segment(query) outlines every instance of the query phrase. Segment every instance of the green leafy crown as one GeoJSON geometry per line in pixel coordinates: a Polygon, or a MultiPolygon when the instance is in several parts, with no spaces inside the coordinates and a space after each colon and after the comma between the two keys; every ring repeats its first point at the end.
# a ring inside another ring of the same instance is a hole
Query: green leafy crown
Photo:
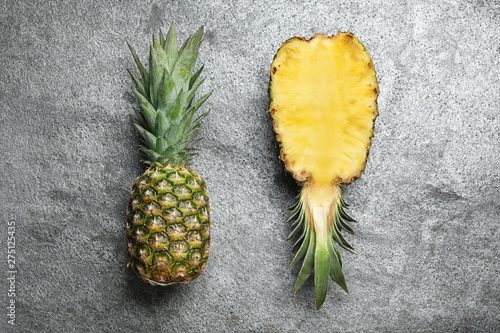
{"type": "Polygon", "coordinates": [[[208,112],[202,114],[193,120],[194,114],[212,93],[207,94],[195,101],[194,96],[196,91],[205,79],[199,79],[203,66],[194,72],[194,67],[203,38],[203,27],[190,36],[179,49],[177,43],[175,28],[173,22],[166,36],[160,30],[159,41],[154,35],[150,49],[148,71],[141,63],[134,49],[128,44],[130,50],[140,72],[140,78],[128,70],[135,84],[132,90],[138,101],[139,109],[135,109],[137,117],[133,117],[133,124],[144,141],[139,150],[147,157],[143,162],[150,165],[156,162],[165,165],[171,165],[186,164],[192,157],[194,148],[192,139],[208,112]]]}

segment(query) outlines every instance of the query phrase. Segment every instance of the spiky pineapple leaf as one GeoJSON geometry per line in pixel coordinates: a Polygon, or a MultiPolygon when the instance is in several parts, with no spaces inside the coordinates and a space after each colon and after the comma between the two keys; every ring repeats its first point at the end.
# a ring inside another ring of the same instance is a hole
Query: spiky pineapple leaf
{"type": "Polygon", "coordinates": [[[192,119],[195,113],[201,106],[210,96],[212,93],[210,92],[205,95],[196,102],[185,114],[181,122],[182,122],[181,128],[184,133],[190,125],[192,123],[194,123],[198,122],[204,117],[209,113],[208,111],[201,116],[202,118],[199,117],[198,119],[193,122],[192,121],[192,119]]]}
{"type": "MultiPolygon", "coordinates": [[[[150,86],[150,82],[149,75],[147,71],[139,59],[133,47],[127,42],[127,44],[133,57],[136,64],[140,72],[143,82],[143,86],[146,88],[150,86]]],[[[145,96],[149,97],[149,92],[147,89],[146,92],[145,96]]]]}
{"type": "Polygon", "coordinates": [[[166,116],[168,111],[173,105],[178,97],[178,93],[174,82],[171,76],[167,70],[164,70],[163,76],[160,84],[160,88],[158,94],[158,112],[162,113],[166,116]]]}
{"type": "Polygon", "coordinates": [[[314,281],[315,289],[316,303],[317,311],[321,307],[325,300],[327,292],[328,286],[329,275],[330,267],[330,257],[327,243],[328,233],[316,235],[316,244],[314,254],[314,281]]]}
{"type": "Polygon", "coordinates": [[[147,94],[145,88],[143,84],[137,77],[130,69],[127,69],[128,72],[135,84],[137,91],[141,94],[145,96],[147,96],[147,94]]]}
{"type": "Polygon", "coordinates": [[[304,283],[313,271],[314,267],[314,258],[316,239],[316,234],[313,232],[309,232],[309,242],[307,250],[298,276],[296,282],[293,294],[295,295],[296,293],[304,283]]]}
{"type": "Polygon", "coordinates": [[[300,246],[296,252],[296,253],[289,267],[290,270],[298,261],[304,257],[306,253],[309,246],[310,238],[310,231],[311,233],[309,226],[305,225],[307,226],[304,229],[305,235],[304,233],[303,239],[302,241],[298,240],[294,247],[294,248],[300,244],[300,246]]]}
{"type": "Polygon", "coordinates": [[[177,59],[178,55],[178,49],[176,33],[174,23],[172,23],[166,36],[164,46],[164,50],[167,56],[168,61],[167,62],[167,68],[170,74],[171,72],[172,74],[173,67],[177,59]]]}
{"type": "Polygon", "coordinates": [[[189,38],[186,41],[181,48],[176,62],[172,70],[172,77],[177,85],[178,89],[188,90],[192,72],[195,63],[197,59],[199,49],[201,45],[204,28],[203,25],[198,31],[189,38]]]}
{"type": "Polygon", "coordinates": [[[158,112],[156,116],[155,125],[155,134],[159,137],[164,137],[168,130],[171,124],[170,119],[166,117],[163,113],[159,112],[158,112]]]}
{"type": "Polygon", "coordinates": [[[139,106],[142,112],[145,121],[144,125],[146,125],[148,130],[152,132],[153,131],[155,127],[156,117],[157,112],[153,106],[146,97],[139,93],[136,89],[132,89],[134,94],[139,102],[139,106]]]}
{"type": "Polygon", "coordinates": [[[330,278],[335,282],[347,292],[348,291],[344,275],[342,270],[340,256],[335,248],[331,237],[329,237],[327,241],[329,256],[330,256],[329,269],[330,278]]]}
{"type": "Polygon", "coordinates": [[[198,78],[201,74],[204,68],[204,65],[202,65],[192,76],[189,83],[189,89],[191,89],[196,82],[198,78]]]}
{"type": "Polygon", "coordinates": [[[150,87],[150,99],[152,104],[156,107],[158,104],[158,93],[160,89],[160,84],[163,77],[163,74],[167,67],[167,56],[164,50],[154,35],[153,38],[153,43],[150,47],[150,51],[149,74],[151,82],[150,87]]]}
{"type": "Polygon", "coordinates": [[[156,140],[157,138],[151,133],[145,129],[139,124],[137,123],[133,123],[133,125],[137,130],[140,135],[144,141],[147,147],[155,147],[156,145],[156,140]]]}

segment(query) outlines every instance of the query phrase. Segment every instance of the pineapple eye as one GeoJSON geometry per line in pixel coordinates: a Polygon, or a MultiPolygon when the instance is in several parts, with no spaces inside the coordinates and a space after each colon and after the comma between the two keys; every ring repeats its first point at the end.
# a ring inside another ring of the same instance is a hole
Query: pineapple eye
{"type": "Polygon", "coordinates": [[[150,245],[151,246],[156,249],[162,249],[166,243],[167,244],[169,242],[169,238],[165,233],[161,232],[159,233],[157,233],[149,237],[148,241],[150,245]]]}
{"type": "Polygon", "coordinates": [[[143,213],[140,211],[136,211],[133,217],[134,221],[134,222],[143,220],[144,218],[144,213],[143,213]]]}
{"type": "Polygon", "coordinates": [[[127,237],[127,241],[129,252],[133,249],[136,244],[136,243],[133,237],[129,236],[127,237]]]}
{"type": "Polygon", "coordinates": [[[153,260],[153,264],[157,264],[160,263],[164,264],[169,265],[172,263],[173,259],[171,255],[168,252],[162,251],[158,253],[153,260]]]}
{"type": "Polygon", "coordinates": [[[167,176],[168,180],[172,182],[174,184],[179,184],[184,183],[186,176],[183,172],[178,171],[174,171],[167,174],[167,176]]]}
{"type": "Polygon", "coordinates": [[[192,193],[192,190],[186,186],[184,185],[180,185],[182,186],[175,187],[173,191],[174,193],[178,194],[181,198],[185,198],[190,194],[192,193]]]}
{"type": "Polygon", "coordinates": [[[199,203],[199,205],[204,205],[208,200],[208,198],[204,195],[201,193],[198,192],[193,195],[193,200],[199,203]]]}
{"type": "Polygon", "coordinates": [[[144,244],[140,244],[136,249],[136,256],[142,260],[140,261],[146,261],[142,259],[147,259],[151,254],[152,252],[150,247],[144,244]]]}
{"type": "Polygon", "coordinates": [[[200,229],[201,233],[201,234],[203,237],[203,239],[209,239],[210,230],[210,226],[206,223],[202,225],[200,229]]]}
{"type": "Polygon", "coordinates": [[[165,227],[166,222],[162,217],[158,216],[154,216],[147,219],[145,224],[149,227],[153,228],[154,229],[161,229],[164,225],[165,227]]]}
{"type": "Polygon", "coordinates": [[[198,210],[198,216],[201,221],[201,223],[204,223],[208,221],[208,213],[206,207],[203,207],[198,210]]]}
{"type": "Polygon", "coordinates": [[[210,240],[208,239],[204,241],[203,244],[204,257],[208,257],[209,256],[210,246],[210,240]]]}
{"type": "Polygon", "coordinates": [[[185,253],[189,250],[189,245],[184,241],[174,241],[170,246],[170,252],[174,254],[178,254],[185,253]]]}
{"type": "Polygon", "coordinates": [[[195,187],[199,185],[196,179],[197,178],[191,177],[189,178],[188,178],[186,182],[187,184],[195,187]]]}
{"type": "Polygon", "coordinates": [[[166,194],[158,198],[158,201],[162,206],[167,207],[173,207],[177,201],[177,199],[174,195],[170,194],[166,194]]]}
{"type": "Polygon", "coordinates": [[[141,198],[138,196],[137,196],[133,198],[131,202],[132,209],[131,210],[137,209],[143,202],[141,198]]]}
{"type": "Polygon", "coordinates": [[[192,249],[189,253],[189,262],[191,266],[198,266],[200,263],[203,257],[202,254],[202,250],[200,249],[192,249]]]}
{"type": "Polygon", "coordinates": [[[151,202],[150,204],[146,206],[146,209],[151,212],[154,212],[160,210],[161,207],[155,202],[151,202]]]}
{"type": "Polygon", "coordinates": [[[185,201],[180,201],[178,205],[178,208],[186,215],[192,214],[196,211],[197,207],[193,202],[187,200],[185,201]]]}
{"type": "Polygon", "coordinates": [[[145,238],[148,234],[149,233],[147,228],[143,226],[142,226],[135,228],[135,235],[138,240],[141,240],[145,238]]]}
{"type": "Polygon", "coordinates": [[[161,232],[156,234],[155,233],[155,238],[157,242],[164,244],[168,243],[169,242],[169,238],[165,233],[161,232]]]}
{"type": "Polygon", "coordinates": [[[194,230],[198,229],[200,225],[200,222],[197,216],[196,215],[192,215],[184,218],[184,222],[187,226],[189,229],[194,230]]]}
{"type": "Polygon", "coordinates": [[[191,247],[195,247],[196,248],[201,247],[202,243],[202,238],[199,232],[197,231],[191,231],[187,234],[186,238],[187,242],[191,244],[191,247]]]}
{"type": "Polygon", "coordinates": [[[159,190],[164,191],[169,188],[172,187],[172,183],[167,180],[163,179],[162,180],[156,183],[155,184],[154,186],[159,189],[159,190]]]}
{"type": "Polygon", "coordinates": [[[153,197],[157,196],[158,192],[153,188],[148,188],[144,191],[143,192],[143,198],[146,200],[151,199],[151,197],[153,197]]]}
{"type": "Polygon", "coordinates": [[[176,222],[181,220],[182,218],[182,213],[178,210],[175,208],[171,208],[173,209],[168,209],[163,212],[163,214],[162,214],[165,219],[170,222],[176,222]]]}
{"type": "Polygon", "coordinates": [[[181,224],[174,224],[169,226],[168,226],[166,231],[169,237],[172,239],[180,240],[184,238],[187,232],[187,231],[186,227],[181,224]]]}
{"type": "Polygon", "coordinates": [[[143,175],[142,177],[141,175],[139,182],[138,181],[137,185],[141,190],[147,187],[150,182],[150,180],[148,176],[147,175],[143,175]]]}
{"type": "Polygon", "coordinates": [[[180,263],[175,264],[172,269],[172,277],[175,279],[182,279],[188,274],[190,269],[188,264],[184,262],[180,262],[180,263]]]}

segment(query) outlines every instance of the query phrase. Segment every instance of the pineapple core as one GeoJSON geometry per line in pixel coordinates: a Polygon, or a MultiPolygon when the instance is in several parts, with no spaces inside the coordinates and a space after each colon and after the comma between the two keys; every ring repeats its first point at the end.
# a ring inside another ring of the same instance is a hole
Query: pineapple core
{"type": "Polygon", "coordinates": [[[317,35],[310,40],[299,38],[293,38],[283,45],[277,54],[271,69],[271,98],[270,111],[274,120],[274,128],[281,145],[282,157],[288,170],[300,181],[308,180],[315,184],[324,186],[334,183],[349,183],[360,176],[365,164],[367,152],[370,146],[374,120],[378,114],[376,102],[378,86],[372,61],[361,43],[349,33],[340,33],[334,37],[317,35]]]}

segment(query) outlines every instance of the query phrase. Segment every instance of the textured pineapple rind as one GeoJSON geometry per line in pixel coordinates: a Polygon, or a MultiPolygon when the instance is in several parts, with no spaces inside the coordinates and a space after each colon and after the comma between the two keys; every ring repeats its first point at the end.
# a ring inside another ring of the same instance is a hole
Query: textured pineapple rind
{"type": "MultiPolygon", "coordinates": [[[[309,39],[299,36],[292,37],[285,41],[279,48],[274,57],[269,74],[270,78],[269,90],[270,100],[268,112],[273,119],[273,129],[276,134],[275,138],[277,143],[280,148],[280,158],[284,163],[286,171],[288,171],[301,186],[309,177],[309,174],[294,172],[291,167],[289,162],[286,157],[286,154],[283,148],[282,142],[277,130],[278,127],[277,122],[274,118],[274,114],[277,110],[273,106],[273,91],[272,87],[273,83],[273,76],[276,71],[275,61],[280,52],[286,44],[295,40],[299,40],[307,42],[311,42],[315,38],[321,36],[328,36],[326,35],[317,33],[309,39]]],[[[361,177],[366,167],[367,160],[369,159],[369,154],[374,134],[374,125],[372,127],[368,144],[366,148],[366,156],[364,162],[359,169],[359,171],[350,177],[341,181],[340,179],[336,182],[348,185],[357,179],[361,177]]],[[[375,116],[373,119],[373,125],[378,117],[378,110],[377,101],[375,98],[375,104],[373,108],[373,112],[375,116]]],[[[366,50],[365,46],[353,35],[348,32],[339,32],[350,36],[356,42],[358,43],[366,50]]],[[[367,65],[376,73],[373,62],[369,62],[367,65]]],[[[378,98],[379,91],[378,86],[374,88],[378,98]]],[[[330,37],[335,37],[335,34],[330,37]]]]}
{"type": "Polygon", "coordinates": [[[128,247],[130,258],[130,265],[134,272],[145,281],[157,285],[165,285],[188,282],[198,277],[204,270],[209,256],[210,242],[210,223],[209,219],[210,207],[205,183],[195,171],[183,166],[164,166],[156,165],[149,169],[135,181],[131,191],[131,196],[127,211],[127,218],[128,247]]]}

